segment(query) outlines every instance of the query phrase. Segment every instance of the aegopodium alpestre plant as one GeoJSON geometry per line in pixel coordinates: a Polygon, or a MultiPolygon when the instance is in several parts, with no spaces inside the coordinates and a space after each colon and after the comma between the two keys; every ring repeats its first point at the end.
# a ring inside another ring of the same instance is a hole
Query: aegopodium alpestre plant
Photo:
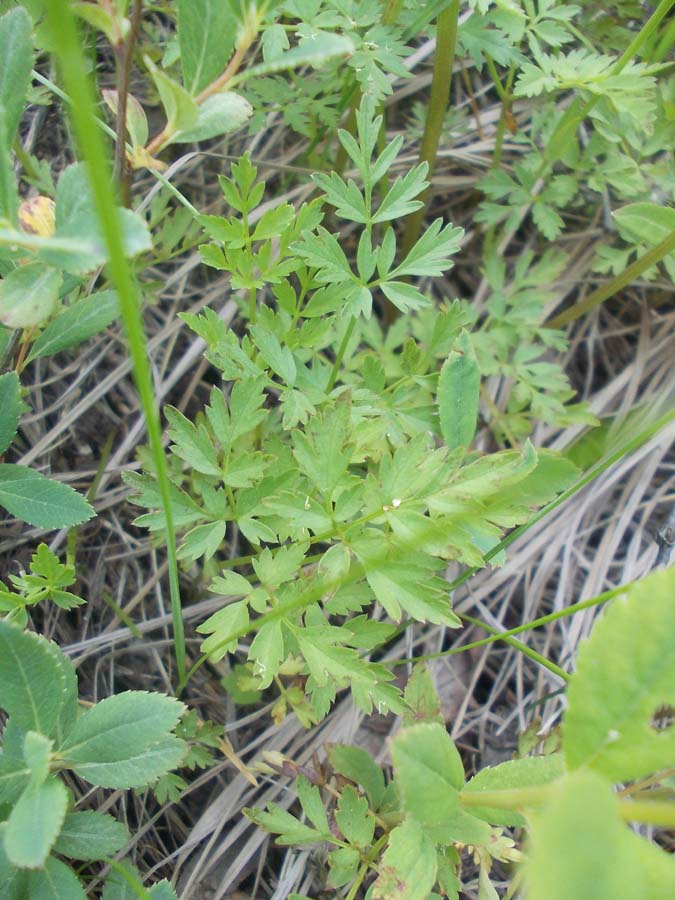
{"type": "MultiPolygon", "coordinates": [[[[485,455],[470,451],[479,416],[480,372],[462,309],[455,304],[436,310],[410,278],[446,272],[460,246],[462,230],[436,220],[400,262],[392,222],[418,208],[427,168],[422,164],[394,180],[378,202],[375,190],[394,164],[402,139],[396,139],[374,154],[382,120],[365,97],[357,116],[358,139],[341,130],[340,139],[362,182],[332,174],[314,178],[324,195],[297,211],[283,204],[249,224],[265,190],[247,156],[232,166],[232,178],[220,178],[225,199],[236,216],[201,218],[213,242],[202,247],[204,262],[230,273],[233,288],[240,292],[248,330],[240,339],[211,312],[183,318],[208,344],[207,358],[221,373],[226,388],[213,388],[208,406],[192,421],[171,406],[166,411],[171,442],[173,518],[184,534],[178,554],[183,561],[210,560],[210,590],[233,599],[201,625],[203,657],[216,661],[228,653],[245,653],[255,685],[262,690],[274,683],[310,723],[326,714],[338,690],[348,687],[363,710],[404,709],[390,671],[368,655],[388,640],[403,617],[458,627],[442,572],[450,559],[479,567],[507,528],[527,520],[533,508],[544,503],[576,479],[577,469],[563,457],[531,447],[485,455]],[[352,267],[338,237],[320,224],[327,204],[338,218],[355,224],[356,268],[352,267]],[[233,572],[222,551],[237,529],[254,549],[233,572]],[[404,314],[385,335],[371,312],[383,295],[404,314]],[[309,700],[287,692],[282,678],[303,676],[309,700]],[[275,306],[263,302],[270,290],[275,306]]],[[[150,473],[128,475],[136,504],[159,510],[157,484],[150,473]]],[[[136,521],[162,534],[164,514],[153,510],[136,521]]]]}

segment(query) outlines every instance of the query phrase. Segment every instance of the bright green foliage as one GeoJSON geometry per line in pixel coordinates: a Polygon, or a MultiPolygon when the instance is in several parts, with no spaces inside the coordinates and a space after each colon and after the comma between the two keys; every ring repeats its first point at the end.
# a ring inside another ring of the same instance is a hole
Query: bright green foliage
{"type": "MultiPolygon", "coordinates": [[[[397,265],[395,232],[387,223],[418,208],[417,194],[426,186],[424,165],[393,181],[378,202],[375,189],[394,163],[402,142],[398,139],[375,152],[381,121],[366,99],[357,113],[358,140],[342,131],[339,137],[359,172],[361,184],[335,175],[315,177],[326,195],[296,213],[285,204],[265,212],[253,227],[252,214],[262,202],[264,186],[246,155],[219,181],[233,216],[200,219],[214,242],[200,247],[204,262],[230,273],[232,285],[247,294],[241,311],[249,317],[248,333],[238,340],[213,313],[183,317],[208,346],[206,357],[222,374],[225,387],[213,387],[209,404],[193,421],[169,406],[166,411],[174,459],[173,518],[185,535],[177,554],[184,560],[219,558],[233,523],[254,549],[248,568],[215,576],[209,589],[228,597],[228,603],[197,628],[206,637],[201,650],[214,661],[245,646],[250,671],[260,689],[268,688],[289,659],[302,658],[311,707],[289,690],[283,697],[309,724],[325,715],[339,690],[349,686],[360,708],[402,711],[404,707],[387,668],[366,656],[392,633],[389,623],[372,620],[365,612],[376,599],[393,621],[408,617],[458,627],[441,573],[447,559],[481,566],[484,553],[500,540],[504,529],[526,520],[531,510],[571,483],[577,475],[570,463],[531,447],[480,457],[465,454],[477,424],[479,371],[457,307],[405,319],[385,337],[370,311],[383,294],[403,311],[430,304],[407,277],[448,270],[462,231],[436,221],[397,265]],[[337,237],[320,225],[324,203],[357,224],[360,232],[354,270],[337,237]],[[316,569],[304,571],[311,545],[322,553],[316,569]],[[258,293],[270,286],[277,306],[259,305],[258,293]]],[[[151,475],[128,475],[136,503],[152,510],[136,520],[156,532],[165,528],[156,485],[151,475]]]]}
{"type": "MultiPolygon", "coordinates": [[[[56,528],[79,524],[90,518],[94,512],[88,502],[67,485],[49,479],[40,473],[16,464],[0,463],[0,505],[16,516],[34,525],[46,528],[56,528]]],[[[26,407],[21,399],[19,379],[15,372],[0,375],[0,456],[6,451],[18,430],[20,416],[26,407]]],[[[13,600],[0,581],[0,612],[7,612],[25,601],[13,600]]],[[[72,583],[72,580],[58,584],[52,580],[52,587],[60,587],[72,583]]],[[[37,602],[41,597],[26,602],[37,602]]]]}
{"type": "Polygon", "coordinates": [[[23,572],[19,575],[9,575],[10,580],[15,590],[9,590],[0,581],[0,613],[7,613],[6,618],[25,628],[27,622],[26,607],[48,599],[61,609],[70,609],[86,602],[77,595],[62,589],[71,585],[76,581],[73,567],[61,564],[55,554],[43,542],[38,548],[31,560],[29,574],[23,572]]]}
{"type": "Polygon", "coordinates": [[[675,732],[672,727],[660,728],[659,714],[671,715],[675,704],[675,605],[674,601],[675,569],[655,573],[643,580],[614,602],[597,624],[590,639],[580,648],[575,676],[569,688],[569,704],[564,723],[565,753],[568,767],[587,766],[614,781],[625,781],[635,779],[671,765],[675,759],[675,732]]]}
{"type": "Polygon", "coordinates": [[[619,818],[618,803],[609,783],[589,770],[568,775],[556,787],[556,798],[549,807],[532,819],[530,858],[527,866],[528,896],[535,900],[595,900],[599,897],[647,898],[639,858],[628,848],[629,832],[619,818]]]}
{"type": "Polygon", "coordinates": [[[382,772],[365,751],[351,747],[333,747],[328,755],[334,770],[342,779],[334,816],[341,834],[326,834],[325,813],[318,806],[321,788],[298,782],[298,799],[313,828],[278,807],[246,812],[258,825],[279,835],[279,844],[326,842],[338,848],[329,852],[329,884],[358,886],[369,866],[379,874],[373,886],[373,897],[428,898],[440,888],[451,897],[459,897],[460,860],[457,851],[469,844],[474,849],[483,897],[497,897],[490,880],[491,860],[520,861],[524,856],[498,826],[526,827],[529,835],[524,873],[529,897],[538,900],[617,897],[664,900],[675,890],[675,864],[665,851],[635,835],[625,824],[633,816],[657,824],[675,823],[667,777],[674,757],[668,730],[644,713],[672,716],[673,654],[672,648],[675,568],[648,576],[615,601],[601,617],[580,655],[578,670],[572,679],[561,754],[516,759],[480,771],[465,785],[461,758],[443,724],[436,720],[428,673],[420,666],[404,695],[423,722],[405,726],[390,743],[395,778],[387,785],[382,772]],[[620,714],[623,734],[608,743],[603,737],[620,714]],[[614,783],[648,775],[644,785],[638,782],[617,795],[614,783]],[[664,787],[655,794],[651,788],[661,780],[664,787]]]}
{"type": "MultiPolygon", "coordinates": [[[[105,699],[80,714],[77,702],[77,680],[73,666],[55,645],[0,619],[0,707],[9,718],[3,732],[0,756],[0,802],[8,813],[0,835],[0,871],[3,885],[27,885],[30,899],[51,896],[72,899],[86,896],[77,875],[52,854],[74,860],[95,860],[117,853],[128,841],[127,829],[110,817],[93,811],[68,812],[73,798],[58,773],[69,768],[94,785],[120,788],[146,785],[180,764],[185,754],[185,743],[172,732],[184,707],[177,700],[163,695],[132,691],[105,699]]],[[[43,570],[59,566],[54,557],[43,555],[43,570]]]]}

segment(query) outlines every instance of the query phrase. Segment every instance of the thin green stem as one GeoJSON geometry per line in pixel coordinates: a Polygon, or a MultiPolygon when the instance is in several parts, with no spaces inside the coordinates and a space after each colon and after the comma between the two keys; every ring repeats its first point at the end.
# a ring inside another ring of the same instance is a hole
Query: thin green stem
{"type": "Polygon", "coordinates": [[[356,317],[352,316],[348,324],[344,334],[333,365],[326,388],[326,393],[329,393],[335,385],[346,349],[353,333],[356,323],[356,317]]]}
{"type": "Polygon", "coordinates": [[[72,101],[71,114],[80,149],[88,164],[93,194],[102,234],[109,254],[109,275],[117,289],[131,357],[136,385],[147,428],[149,441],[155,465],[166,523],[168,565],[176,663],[179,683],[185,676],[185,640],[179,590],[175,532],[171,507],[169,478],[162,442],[159,414],[154,394],[141,313],[139,293],[132,269],[126,258],[112,183],[110,163],[96,123],[94,99],[74,18],[68,3],[61,0],[47,5],[47,20],[67,91],[72,101]]]}
{"type": "MultiPolygon", "coordinates": [[[[396,666],[426,661],[450,656],[489,645],[495,642],[532,630],[573,615],[584,610],[603,604],[630,589],[636,582],[629,582],[628,584],[612,589],[587,600],[582,601],[513,628],[501,632],[495,629],[489,637],[478,640],[447,650],[394,661],[392,665],[396,666]]],[[[468,617],[460,614],[460,618],[477,623],[480,628],[485,628],[484,624],[478,620],[472,620],[468,617]]]]}
{"type": "Polygon", "coordinates": [[[514,638],[507,636],[502,632],[485,623],[480,620],[465,614],[461,614],[460,618],[491,633],[497,639],[501,640],[516,649],[521,653],[559,677],[564,681],[568,682],[571,676],[556,664],[549,660],[541,654],[514,638]]]}
{"type": "Polygon", "coordinates": [[[665,257],[675,249],[675,229],[660,242],[636,260],[621,273],[592,292],[585,298],[566,310],[562,312],[545,324],[550,328],[560,328],[577,319],[614,295],[619,291],[636,280],[642,274],[665,257]]]}

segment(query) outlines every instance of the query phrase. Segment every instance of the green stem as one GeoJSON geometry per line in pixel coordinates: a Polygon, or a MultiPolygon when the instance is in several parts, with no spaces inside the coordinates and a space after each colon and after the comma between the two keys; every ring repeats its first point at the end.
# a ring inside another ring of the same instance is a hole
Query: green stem
{"type": "Polygon", "coordinates": [[[335,385],[343,358],[346,351],[347,346],[352,335],[356,324],[356,317],[352,316],[348,324],[344,334],[335,360],[332,368],[326,388],[326,393],[329,393],[335,385]]]}
{"type": "Polygon", "coordinates": [[[514,638],[508,637],[504,633],[493,627],[488,625],[480,620],[462,613],[460,618],[487,631],[492,634],[495,638],[503,641],[524,655],[551,672],[567,683],[570,679],[570,675],[557,665],[549,660],[541,654],[514,638]]]}
{"type": "Polygon", "coordinates": [[[619,291],[634,281],[647,270],[664,258],[675,249],[675,229],[664,239],[642,256],[637,259],[620,274],[592,292],[588,296],[546,323],[548,328],[559,328],[580,317],[614,295],[619,291]]]}
{"type": "Polygon", "coordinates": [[[168,565],[176,663],[179,683],[185,676],[185,639],[179,591],[175,532],[171,507],[170,490],[166,459],[163,450],[159,414],[154,394],[141,313],[138,288],[131,268],[126,258],[106,150],[96,123],[94,99],[73,14],[66,0],[47,4],[47,18],[55,51],[60,63],[65,84],[72,103],[71,114],[80,149],[88,164],[92,189],[101,229],[110,260],[108,266],[111,279],[117,289],[131,357],[136,385],[147,428],[150,446],[156,468],[166,525],[168,565]]]}
{"type": "MultiPolygon", "coordinates": [[[[428,178],[430,181],[434,171],[444,118],[449,104],[451,80],[454,61],[460,3],[459,0],[452,0],[449,4],[439,15],[437,21],[437,39],[429,104],[419,156],[419,163],[427,162],[429,166],[428,178]]],[[[420,198],[424,205],[407,218],[402,245],[402,256],[405,257],[419,237],[429,198],[429,188],[420,198]]]]}
{"type": "MultiPolygon", "coordinates": [[[[470,650],[482,647],[527,631],[535,629],[593,607],[603,604],[630,589],[636,582],[629,583],[602,593],[588,600],[579,602],[563,609],[546,615],[508,630],[500,632],[495,629],[489,637],[478,640],[447,650],[394,661],[393,666],[422,662],[454,655],[470,650]]],[[[486,627],[483,623],[473,619],[482,629],[486,627]]],[[[460,618],[470,621],[470,617],[460,614],[460,618]]]]}
{"type": "MultiPolygon", "coordinates": [[[[554,784],[540,786],[500,790],[472,791],[460,791],[460,802],[463,807],[489,807],[510,810],[537,807],[549,802],[558,790],[554,784]]],[[[620,817],[627,822],[638,822],[666,828],[675,828],[675,803],[623,799],[618,801],[620,817]]]]}

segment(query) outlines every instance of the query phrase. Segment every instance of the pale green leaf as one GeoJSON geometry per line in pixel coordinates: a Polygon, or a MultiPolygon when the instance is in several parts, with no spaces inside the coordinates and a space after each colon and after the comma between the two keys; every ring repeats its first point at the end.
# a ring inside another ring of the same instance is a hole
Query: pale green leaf
{"type": "Polygon", "coordinates": [[[198,633],[209,635],[201,644],[201,651],[208,656],[211,661],[217,661],[236,649],[238,637],[231,638],[232,635],[237,635],[247,628],[249,621],[248,607],[246,601],[239,601],[228,605],[211,616],[196,629],[198,633]]]}
{"type": "Polygon", "coordinates": [[[3,122],[4,143],[0,148],[0,153],[7,153],[14,139],[20,118],[24,110],[26,96],[30,82],[34,58],[32,36],[32,22],[25,10],[20,7],[11,10],[0,18],[0,59],[3,63],[0,67],[0,116],[3,122]]]}
{"type": "Polygon", "coordinates": [[[73,771],[83,779],[97,786],[117,789],[133,787],[141,788],[153,783],[161,776],[180,766],[187,749],[185,742],[170,734],[162,738],[145,750],[126,754],[122,758],[112,761],[101,761],[95,760],[73,763],[73,771]]]}
{"type": "Polygon", "coordinates": [[[348,785],[343,790],[335,814],[335,820],[343,835],[350,844],[366,849],[372,844],[375,826],[375,818],[368,815],[368,800],[364,797],[360,797],[355,789],[348,785]]]}
{"type": "Polygon", "coordinates": [[[166,117],[166,131],[171,133],[192,128],[197,123],[199,112],[196,102],[184,88],[164,71],[155,65],[147,54],[144,61],[156,86],[166,117]]]}
{"type": "Polygon", "coordinates": [[[14,269],[0,281],[0,324],[13,329],[23,329],[42,324],[54,313],[58,300],[62,277],[61,273],[56,269],[39,262],[34,262],[14,269]]]}
{"type": "Polygon", "coordinates": [[[595,900],[617,898],[648,900],[637,857],[629,851],[629,832],[619,817],[618,802],[610,783],[595,773],[585,770],[571,774],[561,781],[552,799],[541,812],[530,817],[530,844],[525,873],[528,900],[595,900]]]}
{"type": "Polygon", "coordinates": [[[62,782],[54,778],[42,784],[30,784],[14,806],[7,822],[7,831],[5,835],[5,850],[10,861],[19,868],[37,868],[43,866],[58,835],[64,820],[68,803],[68,791],[62,782]]]}
{"type": "Polygon", "coordinates": [[[223,72],[234,47],[239,23],[235,14],[235,5],[225,0],[177,0],[177,28],[184,87],[189,94],[195,95],[212,82],[223,72]]]}
{"type": "Polygon", "coordinates": [[[32,730],[48,736],[52,734],[62,708],[67,698],[67,680],[59,658],[63,656],[55,645],[32,633],[24,632],[17,627],[0,620],[0,707],[11,717],[12,723],[25,731],[32,730]]]}
{"type": "Polygon", "coordinates": [[[0,882],[4,895],[3,900],[26,900],[29,872],[26,870],[19,869],[11,864],[7,857],[4,847],[4,834],[6,831],[6,823],[0,823],[0,882]]]}
{"type": "Polygon", "coordinates": [[[253,107],[243,96],[231,91],[214,94],[209,97],[199,106],[197,118],[191,127],[179,130],[172,137],[170,143],[188,143],[206,140],[235,131],[246,123],[253,113],[253,107]]]}
{"type": "Polygon", "coordinates": [[[453,742],[443,726],[435,723],[416,725],[401,731],[392,741],[391,750],[397,784],[401,793],[403,810],[415,819],[426,829],[437,829],[452,821],[459,802],[459,792],[464,784],[464,771],[459,754],[453,742]]]}
{"type": "Polygon", "coordinates": [[[128,691],[100,701],[81,715],[61,748],[61,753],[73,769],[82,763],[122,761],[144,752],[167,735],[175,725],[185,709],[184,705],[174,698],[162,694],[142,691],[128,691]]]}
{"type": "Polygon", "coordinates": [[[5,507],[10,513],[32,525],[48,529],[68,527],[79,524],[91,518],[94,514],[92,507],[83,497],[66,484],[50,479],[40,473],[26,467],[14,464],[0,464],[0,505],[5,507]]]}
{"type": "Polygon", "coordinates": [[[468,332],[463,331],[459,339],[459,351],[452,351],[443,365],[439,378],[437,396],[441,432],[446,445],[452,450],[462,447],[467,449],[473,441],[477,425],[480,396],[480,370],[468,332]]]}
{"type": "Polygon", "coordinates": [[[53,849],[58,854],[77,860],[99,860],[108,856],[112,856],[124,847],[130,838],[126,826],[111,816],[90,810],[67,813],[53,849]]]}
{"type": "MultiPolygon", "coordinates": [[[[505,790],[519,788],[535,787],[553,783],[565,773],[564,757],[560,752],[551,755],[509,760],[496,766],[483,768],[469,781],[464,789],[464,793],[479,793],[483,791],[505,790]]],[[[525,825],[525,817],[519,811],[487,807],[477,807],[472,805],[467,807],[473,815],[494,825],[504,825],[520,827],[525,825]]]]}
{"type": "Polygon", "coordinates": [[[104,329],[118,317],[120,312],[117,294],[113,291],[103,291],[93,294],[63,309],[47,326],[34,343],[26,361],[53,355],[65,349],[76,346],[104,329]]]}
{"type": "Polygon", "coordinates": [[[387,848],[378,867],[379,875],[372,888],[372,900],[427,900],[436,881],[437,863],[436,851],[432,841],[425,833],[423,827],[416,820],[408,818],[390,833],[387,848]]]}
{"type": "Polygon", "coordinates": [[[579,649],[576,671],[568,688],[568,707],[564,722],[564,751],[568,767],[574,769],[586,765],[616,782],[632,780],[672,765],[675,758],[675,728],[658,728],[659,712],[675,709],[675,567],[651,574],[628,589],[625,594],[615,599],[597,622],[589,639],[579,649]]]}
{"type": "Polygon", "coordinates": [[[328,752],[331,764],[335,771],[363,787],[373,808],[377,809],[382,801],[385,789],[385,782],[382,770],[366,751],[358,747],[346,745],[333,745],[328,752]]]}
{"type": "Polygon", "coordinates": [[[53,857],[49,857],[42,870],[31,872],[29,876],[29,900],[88,900],[79,880],[73,871],[61,861],[53,857]]]}

